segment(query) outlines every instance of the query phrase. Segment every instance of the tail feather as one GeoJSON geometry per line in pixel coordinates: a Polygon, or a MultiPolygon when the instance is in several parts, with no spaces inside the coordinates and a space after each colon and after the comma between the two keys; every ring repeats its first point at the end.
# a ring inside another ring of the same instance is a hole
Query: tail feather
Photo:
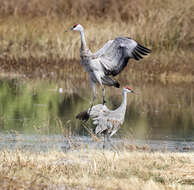
{"type": "Polygon", "coordinates": [[[81,112],[80,113],[76,115],[76,119],[83,120],[83,121],[87,121],[89,118],[88,110],[81,112]]]}

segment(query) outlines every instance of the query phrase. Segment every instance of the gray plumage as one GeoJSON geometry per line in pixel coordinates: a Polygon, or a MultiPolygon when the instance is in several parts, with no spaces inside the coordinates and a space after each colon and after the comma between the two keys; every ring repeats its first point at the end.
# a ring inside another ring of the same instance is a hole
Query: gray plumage
{"type": "Polygon", "coordinates": [[[128,62],[128,60],[132,58],[136,60],[139,60],[143,58],[142,56],[147,54],[151,52],[150,50],[142,46],[135,41],[129,38],[123,37],[118,37],[114,39],[116,40],[111,40],[106,43],[104,47],[95,53],[94,56],[102,65],[105,73],[105,75],[110,75],[115,76],[121,72],[126,66],[128,62]]]}
{"type": "Polygon", "coordinates": [[[95,53],[93,53],[87,48],[84,34],[84,30],[82,26],[79,24],[72,26],[72,30],[76,30],[80,32],[81,38],[81,47],[80,52],[81,62],[87,72],[89,73],[92,90],[94,95],[93,97],[93,101],[95,100],[96,96],[96,83],[100,84],[102,86],[103,94],[103,105],[105,101],[104,102],[105,92],[104,85],[109,86],[113,86],[119,88],[120,84],[109,76],[115,76],[119,74],[126,66],[128,62],[128,60],[132,58],[136,60],[140,60],[141,59],[146,55],[152,51],[145,47],[144,47],[133,40],[129,38],[125,37],[118,37],[113,40],[108,41],[102,48],[95,53]]]}
{"type": "MultiPolygon", "coordinates": [[[[121,126],[123,124],[126,110],[127,102],[127,93],[129,92],[133,93],[134,92],[131,88],[128,87],[124,88],[123,89],[123,93],[122,91],[123,99],[121,105],[116,109],[115,110],[111,110],[106,107],[106,105],[100,104],[94,106],[88,109],[87,112],[82,112],[75,117],[81,120],[87,120],[90,118],[92,119],[93,123],[96,127],[95,130],[95,134],[104,134],[105,138],[105,139],[110,140],[109,138],[117,132],[121,126]]],[[[104,147],[105,145],[105,141],[103,146],[104,147]]]]}

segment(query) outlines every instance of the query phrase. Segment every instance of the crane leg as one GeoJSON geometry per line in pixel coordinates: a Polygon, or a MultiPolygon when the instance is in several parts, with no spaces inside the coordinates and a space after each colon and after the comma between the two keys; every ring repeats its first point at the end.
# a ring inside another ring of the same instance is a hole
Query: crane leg
{"type": "Polygon", "coordinates": [[[111,145],[112,146],[111,142],[110,141],[109,135],[105,133],[104,134],[104,139],[103,148],[104,150],[107,146],[108,149],[108,146],[107,145],[111,145]],[[107,144],[107,143],[108,143],[109,144],[107,144]]]}
{"type": "Polygon", "coordinates": [[[105,149],[106,143],[107,134],[104,134],[104,140],[103,145],[103,149],[105,149]]]}
{"type": "Polygon", "coordinates": [[[91,84],[92,91],[93,97],[91,103],[92,101],[91,105],[92,103],[92,106],[96,98],[96,84],[91,80],[90,84],[91,84]]]}
{"type": "Polygon", "coordinates": [[[96,98],[95,94],[92,99],[91,104],[89,110],[89,114],[90,116],[90,112],[94,104],[94,102],[96,98]]]}
{"type": "Polygon", "coordinates": [[[95,82],[94,84],[91,80],[91,85],[93,96],[92,98],[90,107],[89,112],[89,114],[90,116],[90,112],[94,104],[94,102],[96,98],[96,87],[95,82]]]}
{"type": "Polygon", "coordinates": [[[106,146],[107,144],[108,143],[110,150],[111,148],[117,152],[118,151],[116,147],[112,144],[110,137],[110,135],[105,133],[104,136],[103,149],[107,148],[105,147],[109,148],[106,146]]]}
{"type": "Polygon", "coordinates": [[[105,98],[105,88],[106,87],[102,86],[102,90],[103,100],[103,105],[106,103],[105,98]]]}
{"type": "Polygon", "coordinates": [[[110,137],[111,136],[107,135],[107,140],[109,143],[109,144],[112,148],[114,150],[117,152],[117,148],[115,147],[111,141],[110,137]]]}

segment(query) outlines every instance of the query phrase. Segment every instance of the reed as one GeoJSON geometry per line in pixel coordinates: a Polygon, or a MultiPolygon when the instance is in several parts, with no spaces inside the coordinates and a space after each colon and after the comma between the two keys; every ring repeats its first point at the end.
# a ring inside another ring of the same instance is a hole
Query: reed
{"type": "Polygon", "coordinates": [[[173,190],[179,189],[182,190],[189,190],[193,189],[193,171],[194,173],[193,164],[193,153],[165,153],[157,152],[153,153],[133,151],[132,152],[126,151],[117,153],[106,150],[107,151],[95,150],[85,150],[73,151],[66,153],[54,151],[38,153],[18,150],[19,151],[9,151],[7,150],[1,151],[0,158],[0,184],[2,189],[35,189],[50,189],[48,190],[57,189],[108,189],[112,190],[117,189],[130,189],[134,190],[141,189],[149,190],[151,189],[160,190],[158,189],[173,190]]]}
{"type": "Polygon", "coordinates": [[[94,51],[101,47],[108,39],[113,39],[117,36],[128,36],[133,38],[142,44],[152,49],[153,53],[140,64],[134,64],[133,71],[137,72],[143,70],[148,76],[153,75],[158,76],[159,72],[163,77],[170,74],[174,80],[189,80],[184,78],[185,73],[189,75],[188,79],[193,81],[193,68],[192,63],[194,59],[192,52],[194,41],[193,19],[194,1],[190,0],[182,1],[170,0],[161,1],[157,0],[139,1],[129,0],[116,1],[110,0],[104,1],[102,0],[95,2],[88,0],[78,0],[76,3],[69,0],[54,2],[50,0],[45,0],[41,1],[33,0],[29,2],[22,0],[18,1],[12,0],[11,1],[1,0],[0,15],[0,69],[7,72],[27,73],[27,76],[39,74],[43,72],[47,73],[51,70],[58,72],[61,70],[65,71],[65,66],[70,62],[79,60],[80,35],[75,32],[64,33],[64,31],[75,23],[81,23],[85,29],[88,46],[94,51]]]}

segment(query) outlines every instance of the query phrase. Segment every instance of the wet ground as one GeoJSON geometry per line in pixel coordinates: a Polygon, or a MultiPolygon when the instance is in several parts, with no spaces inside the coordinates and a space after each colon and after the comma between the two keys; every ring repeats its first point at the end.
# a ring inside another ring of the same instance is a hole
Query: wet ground
{"type": "MultiPolygon", "coordinates": [[[[45,151],[45,152],[53,150],[66,152],[69,151],[83,149],[102,149],[103,143],[103,138],[99,138],[98,142],[93,140],[89,137],[85,136],[79,136],[65,137],[61,135],[32,135],[16,134],[18,135],[12,134],[4,134],[0,133],[0,150],[8,149],[15,150],[19,149],[31,151],[45,151]]],[[[190,152],[194,151],[194,141],[170,140],[150,140],[130,139],[126,139],[112,138],[111,141],[114,147],[118,150],[141,151],[155,151],[168,152],[166,151],[175,152],[190,152]]],[[[110,149],[115,150],[110,146],[108,146],[104,149],[110,149]]]]}

